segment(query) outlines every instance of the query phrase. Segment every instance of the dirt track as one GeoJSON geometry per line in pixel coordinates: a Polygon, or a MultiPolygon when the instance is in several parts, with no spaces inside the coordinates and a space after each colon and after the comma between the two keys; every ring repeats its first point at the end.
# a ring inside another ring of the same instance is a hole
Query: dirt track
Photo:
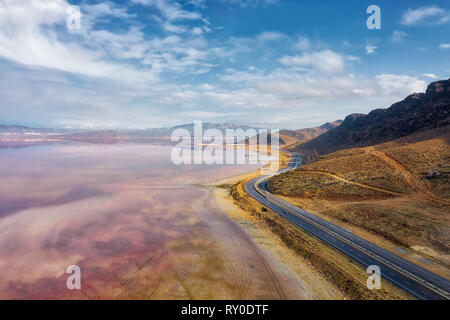
{"type": "Polygon", "coordinates": [[[395,192],[384,189],[379,188],[367,185],[349,180],[346,179],[331,173],[326,172],[322,171],[312,170],[301,170],[301,172],[317,174],[326,175],[343,182],[349,184],[355,185],[364,188],[394,195],[399,196],[404,196],[405,194],[395,192]]]}
{"type": "Polygon", "coordinates": [[[441,203],[448,204],[448,201],[437,196],[430,191],[426,186],[415,174],[410,171],[398,161],[390,157],[384,153],[379,151],[376,151],[372,148],[367,148],[368,155],[369,154],[379,158],[393,166],[394,168],[404,176],[409,184],[416,192],[424,194],[427,197],[433,200],[441,203]]]}

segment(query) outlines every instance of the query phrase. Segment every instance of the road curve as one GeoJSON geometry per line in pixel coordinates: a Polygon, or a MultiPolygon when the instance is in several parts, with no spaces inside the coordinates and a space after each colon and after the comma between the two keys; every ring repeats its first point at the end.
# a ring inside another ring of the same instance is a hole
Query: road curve
{"type": "MultiPolygon", "coordinates": [[[[267,191],[267,182],[269,175],[250,180],[245,186],[247,192],[258,201],[298,227],[304,230],[345,254],[354,260],[365,266],[376,265],[380,267],[382,277],[418,298],[425,300],[450,300],[450,282],[446,279],[435,274],[386,250],[353,234],[353,233],[316,216],[297,207],[275,196],[267,191]]],[[[294,154],[287,170],[282,168],[281,173],[299,167],[302,158],[294,154]]]]}

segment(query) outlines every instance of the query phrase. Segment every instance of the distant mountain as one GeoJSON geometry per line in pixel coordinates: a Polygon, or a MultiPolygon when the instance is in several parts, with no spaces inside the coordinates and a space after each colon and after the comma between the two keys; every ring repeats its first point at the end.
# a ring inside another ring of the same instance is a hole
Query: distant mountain
{"type": "MultiPolygon", "coordinates": [[[[253,129],[257,130],[258,128],[245,125],[241,125],[235,124],[231,122],[216,124],[218,123],[211,123],[205,122],[203,123],[202,124],[202,128],[203,132],[210,129],[215,129],[219,130],[224,134],[225,134],[227,129],[238,130],[236,129],[241,129],[245,131],[249,129],[253,129]]],[[[190,123],[192,124],[186,124],[173,127],[172,130],[179,129],[184,129],[188,130],[192,135],[194,131],[194,123],[190,123]]]]}
{"type": "Polygon", "coordinates": [[[348,148],[361,147],[378,144],[396,139],[427,130],[444,127],[450,125],[450,79],[431,83],[428,87],[425,93],[416,93],[409,96],[401,102],[396,103],[387,109],[378,109],[374,110],[367,115],[361,114],[354,114],[347,116],[341,125],[323,134],[312,140],[290,149],[292,151],[302,153],[307,159],[312,160],[321,155],[348,148]]]}
{"type": "MultiPolygon", "coordinates": [[[[194,122],[189,124],[185,124],[172,127],[155,128],[147,129],[120,130],[117,132],[122,136],[126,138],[157,138],[155,137],[161,138],[170,139],[173,131],[177,129],[184,129],[188,131],[193,137],[194,133],[194,122]]],[[[226,123],[209,123],[205,122],[201,124],[203,133],[209,129],[218,129],[225,135],[227,129],[231,129],[235,130],[240,129],[246,130],[252,128],[252,127],[244,125],[238,125],[230,122],[226,123]]]]}
{"type": "Polygon", "coordinates": [[[110,144],[118,142],[121,138],[120,134],[116,131],[110,130],[104,130],[100,131],[94,131],[84,132],[70,133],[56,136],[52,137],[57,139],[74,141],[85,142],[101,143],[110,144]]]}
{"type": "MultiPolygon", "coordinates": [[[[292,148],[298,145],[314,138],[338,126],[342,123],[342,120],[338,120],[333,122],[328,122],[320,126],[316,127],[302,129],[296,130],[279,130],[279,143],[280,147],[288,148],[292,148]]],[[[259,139],[259,135],[250,140],[246,138],[246,141],[250,141],[253,143],[258,143],[259,139]]],[[[267,139],[267,143],[271,144],[271,135],[269,132],[267,139]]]]}
{"type": "MultiPolygon", "coordinates": [[[[57,143],[63,141],[71,141],[108,144],[124,142],[167,144],[171,144],[170,138],[174,129],[187,129],[193,136],[194,132],[194,123],[171,127],[161,128],[139,129],[101,130],[91,131],[84,129],[57,129],[35,128],[24,126],[20,126],[0,125],[0,148],[11,147],[20,147],[39,144],[57,143]]],[[[224,135],[227,129],[241,129],[246,130],[252,128],[244,125],[237,125],[229,122],[220,124],[212,123],[202,123],[203,132],[209,129],[219,129],[224,135]]]]}
{"type": "Polygon", "coordinates": [[[130,137],[170,137],[171,133],[174,129],[167,127],[165,128],[160,128],[138,129],[124,129],[118,130],[118,133],[123,136],[130,137]]]}
{"type": "MultiPolygon", "coordinates": [[[[101,137],[105,136],[112,137],[170,137],[172,133],[175,129],[185,129],[192,133],[194,130],[194,123],[186,124],[171,127],[140,129],[129,129],[107,130],[68,129],[58,129],[36,128],[24,126],[10,125],[0,125],[0,133],[34,134],[43,133],[63,134],[67,137],[101,137]]],[[[244,125],[239,125],[229,122],[220,124],[214,123],[203,123],[202,126],[203,131],[210,129],[219,129],[225,133],[226,129],[234,129],[232,130],[241,129],[246,130],[252,128],[252,127],[244,125]]]]}
{"type": "Polygon", "coordinates": [[[342,120],[338,120],[333,122],[328,122],[320,126],[316,127],[302,129],[296,130],[280,130],[280,145],[290,145],[294,144],[296,145],[300,144],[317,137],[326,132],[339,126],[342,122],[342,120]]]}
{"type": "Polygon", "coordinates": [[[27,134],[37,133],[46,134],[50,134],[54,133],[54,134],[63,132],[67,132],[67,130],[63,129],[58,129],[38,128],[34,128],[25,126],[9,125],[0,125],[0,133],[6,133],[27,134]]]}

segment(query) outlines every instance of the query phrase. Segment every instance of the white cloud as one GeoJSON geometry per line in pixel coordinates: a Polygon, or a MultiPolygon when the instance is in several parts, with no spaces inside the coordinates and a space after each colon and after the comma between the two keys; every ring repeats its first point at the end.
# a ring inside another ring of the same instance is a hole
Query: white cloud
{"type": "Polygon", "coordinates": [[[198,20],[202,19],[201,13],[184,10],[178,2],[166,0],[133,0],[130,2],[137,4],[156,7],[162,14],[166,18],[170,21],[181,20],[198,20]]]}
{"type": "Polygon", "coordinates": [[[310,50],[312,46],[308,38],[300,36],[299,36],[297,41],[294,45],[294,48],[299,50],[302,51],[306,51],[310,50]]]}
{"type": "Polygon", "coordinates": [[[450,49],[450,43],[443,43],[439,45],[439,48],[442,49],[450,49]]]}
{"type": "Polygon", "coordinates": [[[274,31],[265,32],[259,33],[249,37],[231,37],[225,42],[223,47],[217,47],[211,50],[216,58],[227,59],[232,62],[236,62],[235,56],[240,53],[247,53],[259,50],[259,48],[262,53],[267,47],[268,42],[272,42],[282,40],[291,41],[290,37],[282,33],[274,31]]]}
{"type": "MultiPolygon", "coordinates": [[[[126,82],[149,83],[159,80],[160,73],[165,71],[182,72],[188,71],[196,74],[208,72],[213,65],[206,62],[221,48],[211,48],[202,37],[198,29],[194,27],[192,37],[187,35],[183,38],[172,35],[162,38],[154,37],[150,39],[142,32],[142,26],[136,23],[127,30],[114,31],[92,28],[90,24],[84,25],[84,29],[74,37],[64,28],[57,28],[65,25],[68,16],[66,11],[69,5],[66,1],[38,0],[2,0],[4,10],[0,10],[0,56],[21,64],[58,70],[81,75],[98,77],[126,82]],[[142,64],[138,68],[136,62],[142,64]],[[131,63],[130,59],[136,60],[131,63]]],[[[125,8],[109,2],[82,6],[83,20],[86,15],[90,22],[106,17],[125,18],[127,22],[133,22],[132,17],[125,8]]],[[[178,12],[179,7],[174,5],[174,19],[187,16],[178,12]]],[[[155,1],[161,5],[166,1],[155,1]]],[[[165,13],[170,16],[169,9],[165,13]]]]}
{"type": "MultiPolygon", "coordinates": [[[[280,119],[285,119],[302,108],[315,108],[327,104],[339,109],[336,103],[352,101],[373,106],[372,100],[394,101],[420,88],[424,84],[416,78],[399,75],[381,75],[375,78],[365,76],[346,70],[348,61],[358,61],[359,57],[338,53],[326,48],[326,44],[309,42],[308,38],[294,38],[275,31],[260,33],[248,38],[232,38],[219,47],[215,47],[202,36],[207,32],[207,22],[199,13],[189,12],[177,2],[158,0],[133,0],[137,3],[154,6],[162,27],[172,33],[157,36],[145,33],[143,27],[126,8],[108,1],[94,5],[82,4],[82,11],[92,23],[112,18],[126,19],[122,30],[95,28],[89,24],[78,34],[74,35],[64,31],[68,2],[45,0],[0,0],[7,8],[8,14],[0,9],[0,56],[14,62],[5,62],[1,58],[0,91],[0,119],[10,112],[24,119],[38,113],[41,121],[51,116],[49,123],[81,125],[88,121],[107,126],[158,126],[158,121],[165,121],[168,113],[180,116],[212,119],[236,114],[225,108],[266,108],[269,115],[281,109],[287,112],[280,119]],[[218,75],[223,82],[214,82],[213,76],[203,84],[196,83],[194,75],[208,72],[224,59],[240,58],[236,54],[265,50],[267,42],[285,39],[289,48],[302,51],[295,54],[281,56],[279,69],[264,69],[257,59],[229,70],[218,75]],[[189,24],[182,24],[186,20],[195,20],[196,28],[189,24]],[[35,108],[43,108],[42,116],[35,108]],[[7,71],[4,65],[12,66],[7,71]]],[[[254,113],[255,121],[264,115],[254,113]]],[[[198,8],[205,4],[198,1],[198,8]]]]}
{"type": "Polygon", "coordinates": [[[261,6],[278,4],[281,1],[279,0],[220,0],[223,2],[227,2],[235,4],[237,4],[242,7],[254,7],[261,6]]]}
{"type": "Polygon", "coordinates": [[[285,56],[280,59],[280,63],[286,66],[293,67],[298,67],[311,68],[325,72],[333,73],[342,71],[345,66],[344,58],[340,55],[330,50],[324,50],[319,52],[305,53],[300,56],[285,56]]]}
{"type": "Polygon", "coordinates": [[[214,86],[207,83],[203,83],[205,84],[202,84],[196,87],[202,90],[208,90],[206,91],[214,90],[215,88],[214,86]]]}
{"type": "Polygon", "coordinates": [[[426,7],[422,7],[415,9],[409,9],[402,15],[401,20],[401,24],[410,26],[414,25],[425,24],[435,24],[437,25],[446,23],[450,21],[450,12],[442,8],[435,6],[428,6],[426,7]]]}
{"type": "Polygon", "coordinates": [[[378,84],[383,90],[384,93],[386,94],[400,97],[406,93],[409,94],[415,93],[424,92],[427,86],[426,82],[415,77],[405,75],[389,74],[382,74],[375,77],[378,84]]]}
{"type": "Polygon", "coordinates": [[[227,113],[223,113],[208,111],[203,111],[197,110],[199,111],[188,111],[180,112],[179,114],[180,116],[193,118],[200,119],[223,117],[229,116],[229,114],[227,113]]]}
{"type": "Polygon", "coordinates": [[[121,33],[115,33],[105,30],[93,30],[87,33],[91,46],[95,46],[100,49],[106,49],[111,56],[121,59],[142,59],[147,51],[149,50],[149,44],[145,41],[143,33],[139,27],[131,27],[127,32],[121,33]]]}
{"type": "Polygon", "coordinates": [[[228,74],[221,77],[224,82],[237,85],[240,89],[229,91],[217,90],[208,93],[210,98],[217,104],[223,106],[245,108],[256,108],[294,110],[308,108],[331,101],[362,101],[380,100],[387,108],[389,103],[397,101],[415,92],[423,92],[426,87],[426,82],[415,77],[411,77],[406,75],[382,74],[373,78],[352,74],[348,74],[344,71],[334,75],[319,73],[312,71],[308,73],[298,72],[294,69],[279,69],[272,72],[266,73],[259,71],[254,72],[242,71],[232,71],[228,74]]]}
{"type": "Polygon", "coordinates": [[[264,42],[271,41],[275,41],[283,39],[288,37],[284,34],[279,32],[273,31],[269,32],[265,32],[261,33],[256,36],[257,40],[264,42]]]}
{"type": "Polygon", "coordinates": [[[204,8],[206,7],[206,0],[189,0],[188,3],[189,4],[197,7],[204,8]]]}
{"type": "Polygon", "coordinates": [[[87,14],[89,19],[95,19],[109,17],[119,18],[124,19],[133,17],[136,15],[129,14],[127,7],[122,7],[110,1],[104,1],[100,3],[92,4],[82,3],[80,6],[83,13],[87,14]]]}
{"type": "MultiPolygon", "coordinates": [[[[10,1],[6,0],[2,2],[4,10],[0,10],[0,56],[25,65],[47,68],[83,75],[134,81],[152,81],[157,79],[157,75],[150,71],[139,70],[127,64],[108,61],[104,47],[98,50],[90,48],[97,41],[102,41],[101,37],[113,37],[107,33],[92,33],[87,36],[83,34],[78,35],[88,42],[89,46],[84,46],[78,42],[61,42],[60,35],[53,30],[58,26],[65,26],[69,4],[65,1],[37,0],[20,0],[10,1]],[[97,40],[92,40],[98,36],[97,40]]],[[[95,15],[99,16],[101,10],[95,8],[95,15]]],[[[135,30],[131,35],[136,37],[139,33],[135,30]]]]}
{"type": "Polygon", "coordinates": [[[26,67],[3,61],[1,66],[0,81],[0,118],[21,124],[38,122],[48,126],[65,126],[84,127],[89,124],[93,127],[133,127],[137,125],[155,125],[164,121],[164,114],[158,109],[166,95],[165,90],[174,90],[173,86],[164,86],[154,83],[147,89],[140,86],[125,86],[116,81],[107,81],[97,78],[88,79],[70,76],[66,73],[47,69],[26,67]],[[144,100],[152,99],[153,105],[151,113],[143,103],[136,103],[136,100],[144,100]]]}
{"type": "Polygon", "coordinates": [[[374,45],[367,44],[365,48],[366,52],[366,54],[375,54],[376,50],[378,47],[374,45]]]}
{"type": "Polygon", "coordinates": [[[392,35],[391,38],[393,41],[399,43],[404,41],[404,39],[409,35],[405,32],[401,31],[398,30],[395,30],[392,35]]]}
{"type": "MultiPolygon", "coordinates": [[[[185,10],[181,4],[175,1],[165,0],[131,0],[132,3],[147,6],[154,7],[161,13],[162,17],[157,16],[153,16],[154,19],[161,24],[162,27],[165,31],[178,34],[187,32],[190,29],[183,25],[175,24],[187,20],[201,20],[205,24],[209,24],[209,21],[202,16],[199,12],[185,10]]],[[[196,3],[200,4],[201,2],[196,3]]]]}
{"type": "Polygon", "coordinates": [[[199,27],[195,27],[192,29],[192,33],[195,35],[202,35],[203,33],[203,29],[199,27]]]}
{"type": "Polygon", "coordinates": [[[426,74],[422,74],[423,76],[433,79],[437,79],[437,76],[434,74],[428,73],[424,73],[426,74]]]}
{"type": "Polygon", "coordinates": [[[79,126],[89,119],[101,126],[126,125],[157,125],[155,121],[162,113],[162,122],[169,106],[174,110],[186,106],[191,107],[201,99],[197,89],[184,90],[184,95],[173,95],[190,84],[176,84],[159,76],[164,72],[197,74],[207,72],[214,66],[208,60],[215,58],[215,53],[224,49],[211,47],[200,35],[185,34],[183,38],[173,35],[164,37],[150,36],[143,33],[142,27],[126,9],[109,2],[98,5],[82,5],[82,33],[70,34],[65,27],[69,2],[49,0],[0,0],[0,55],[2,64],[0,118],[16,119],[17,123],[23,123],[39,110],[42,115],[31,120],[51,124],[79,126]],[[124,29],[117,31],[93,28],[95,21],[105,22],[104,18],[126,19],[124,29]],[[5,66],[15,66],[7,71],[5,66]],[[15,76],[18,81],[11,81],[15,76]],[[15,110],[8,106],[16,106],[15,110]],[[133,25],[127,29],[126,25],[133,25]]]}
{"type": "Polygon", "coordinates": [[[344,58],[348,61],[358,61],[362,60],[360,58],[356,56],[349,55],[344,58]]]}

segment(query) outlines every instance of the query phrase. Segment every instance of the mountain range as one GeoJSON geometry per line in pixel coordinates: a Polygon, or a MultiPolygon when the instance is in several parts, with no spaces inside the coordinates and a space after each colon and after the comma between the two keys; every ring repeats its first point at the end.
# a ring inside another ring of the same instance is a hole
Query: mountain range
{"type": "Polygon", "coordinates": [[[289,150],[303,154],[309,162],[321,155],[349,148],[362,147],[378,144],[432,129],[448,127],[450,123],[450,79],[431,83],[425,93],[416,93],[409,96],[402,101],[396,103],[387,109],[376,109],[367,114],[350,114],[340,125],[313,139],[304,143],[293,146],[289,150]]]}
{"type": "MultiPolygon", "coordinates": [[[[317,127],[295,130],[280,130],[280,145],[287,150],[303,154],[305,162],[313,161],[322,155],[349,148],[362,147],[378,144],[432,129],[441,128],[446,128],[450,126],[450,79],[431,83],[425,93],[414,93],[403,100],[394,104],[389,109],[376,109],[367,114],[352,114],[346,117],[344,121],[340,120],[329,122],[317,127]]],[[[33,144],[51,141],[56,142],[61,140],[94,142],[103,143],[115,143],[121,141],[151,142],[166,143],[170,142],[170,136],[175,129],[185,129],[193,135],[194,131],[194,123],[171,127],[143,129],[100,130],[94,131],[87,130],[35,128],[23,126],[12,126],[0,125],[0,144],[8,146],[17,142],[21,145],[33,144]]],[[[227,129],[259,129],[252,127],[229,122],[220,124],[212,123],[202,123],[202,130],[217,129],[225,134],[227,129]]]]}
{"type": "Polygon", "coordinates": [[[339,126],[343,122],[342,120],[338,120],[333,122],[328,122],[320,126],[315,127],[296,130],[280,130],[280,144],[282,145],[289,146],[298,145],[305,142],[315,138],[339,126]]]}
{"type": "MultiPolygon", "coordinates": [[[[15,125],[0,125],[0,147],[20,147],[39,144],[57,143],[63,141],[70,141],[96,143],[105,143],[109,144],[121,142],[148,143],[167,144],[171,144],[171,136],[173,131],[177,129],[184,129],[194,136],[194,123],[171,127],[140,129],[95,130],[79,129],[59,129],[37,128],[15,125]]],[[[209,129],[216,129],[220,131],[225,135],[227,129],[242,129],[245,131],[252,128],[256,130],[259,129],[245,125],[238,125],[230,122],[224,123],[208,123],[206,122],[201,124],[203,132],[209,129]]]]}

